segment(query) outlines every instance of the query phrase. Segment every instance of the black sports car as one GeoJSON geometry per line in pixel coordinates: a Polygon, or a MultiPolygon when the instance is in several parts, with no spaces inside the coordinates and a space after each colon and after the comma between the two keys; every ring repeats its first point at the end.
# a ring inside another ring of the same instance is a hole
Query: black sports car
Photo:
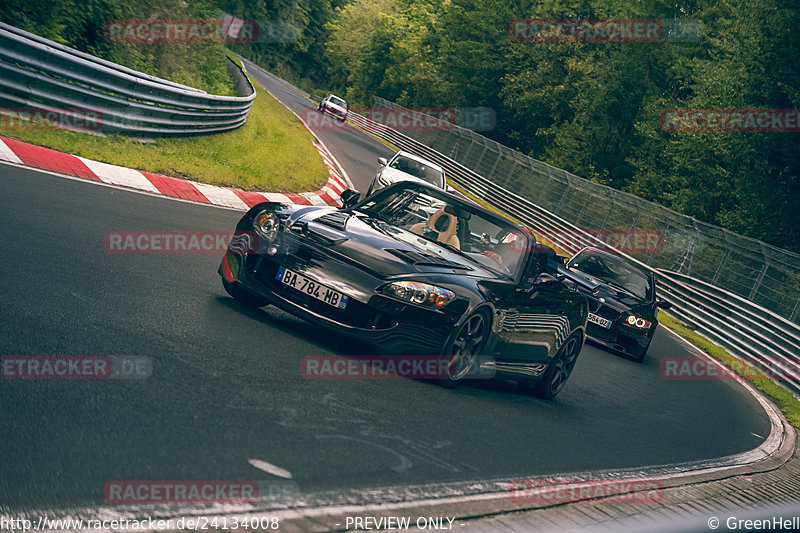
{"type": "Polygon", "coordinates": [[[671,304],[656,297],[656,281],[652,272],[642,270],[618,255],[592,247],[586,247],[573,256],[566,264],[565,277],[576,283],[589,300],[589,311],[587,334],[589,339],[633,357],[640,362],[644,360],[658,324],[657,317],[658,307],[668,309],[671,304]]]}
{"type": "Polygon", "coordinates": [[[359,191],[349,190],[342,195],[343,208],[297,206],[268,202],[253,207],[240,221],[219,270],[225,290],[236,299],[256,307],[271,304],[305,319],[369,343],[382,353],[436,355],[449,362],[443,383],[451,385],[469,376],[479,367],[491,375],[516,380],[524,390],[545,398],[553,398],[566,383],[584,342],[588,308],[586,297],[547,273],[546,254],[539,254],[533,233],[479,206],[424,183],[397,182],[359,201],[359,191]]]}

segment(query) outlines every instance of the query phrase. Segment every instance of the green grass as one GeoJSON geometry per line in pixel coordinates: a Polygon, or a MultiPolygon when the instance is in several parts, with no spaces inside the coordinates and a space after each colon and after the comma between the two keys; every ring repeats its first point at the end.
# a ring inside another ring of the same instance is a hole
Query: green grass
{"type": "MultiPolygon", "coordinates": [[[[772,381],[768,377],[751,365],[745,363],[699,334],[678,320],[660,311],[658,318],[660,324],[670,329],[735,372],[775,402],[784,414],[791,425],[796,428],[800,428],[800,401],[791,392],[772,381]]],[[[492,211],[521,224],[521,222],[468,192],[458,185],[450,184],[455,188],[480,205],[492,211]]],[[[571,255],[545,239],[535,231],[538,242],[544,242],[551,246],[560,254],[571,255]]]]}
{"type": "Polygon", "coordinates": [[[9,129],[0,127],[0,135],[116,165],[223,186],[235,186],[243,189],[276,192],[301,192],[317,190],[326,183],[328,176],[327,168],[312,143],[314,138],[294,114],[253,81],[258,93],[245,126],[231,132],[213,135],[178,139],[162,138],[146,143],[117,135],[106,137],[54,129],[9,129]]]}

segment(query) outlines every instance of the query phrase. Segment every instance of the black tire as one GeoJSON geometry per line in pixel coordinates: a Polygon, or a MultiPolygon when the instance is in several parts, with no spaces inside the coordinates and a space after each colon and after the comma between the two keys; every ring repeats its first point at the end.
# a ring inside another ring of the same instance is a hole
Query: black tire
{"type": "Polygon", "coordinates": [[[583,341],[583,336],[581,332],[576,332],[564,342],[542,378],[534,384],[523,382],[518,383],[521,389],[534,395],[547,400],[554,398],[563,388],[567,381],[574,367],[581,349],[583,341]]]}
{"type": "Polygon", "coordinates": [[[232,283],[222,278],[222,283],[225,290],[231,297],[244,304],[249,306],[258,308],[263,307],[269,304],[269,302],[262,298],[248,291],[239,284],[237,283],[232,283]]]}
{"type": "Polygon", "coordinates": [[[439,380],[441,385],[448,387],[453,387],[460,383],[472,370],[488,339],[490,332],[490,325],[488,316],[485,312],[479,311],[469,316],[462,324],[449,342],[443,351],[443,355],[450,358],[448,366],[448,378],[439,380]]]}

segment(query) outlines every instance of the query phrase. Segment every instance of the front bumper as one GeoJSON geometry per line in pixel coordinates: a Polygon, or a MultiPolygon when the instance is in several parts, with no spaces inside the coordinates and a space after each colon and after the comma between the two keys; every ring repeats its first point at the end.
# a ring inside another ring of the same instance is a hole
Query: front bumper
{"type": "MultiPolygon", "coordinates": [[[[428,310],[400,302],[378,294],[372,294],[343,290],[350,298],[345,310],[339,309],[276,281],[277,267],[282,266],[294,270],[301,270],[290,256],[267,256],[259,254],[238,252],[229,249],[223,258],[219,270],[220,275],[228,282],[241,284],[247,291],[262,297],[277,307],[300,318],[371,345],[381,353],[425,355],[440,354],[456,324],[456,319],[438,311],[428,310]]],[[[342,279],[342,265],[329,263],[325,268],[302,268],[304,275],[326,286],[338,289],[348,281],[342,279]]]]}
{"type": "Polygon", "coordinates": [[[326,106],[322,106],[320,111],[326,112],[336,118],[342,121],[346,120],[348,113],[337,109],[330,108],[326,106]]]}
{"type": "Polygon", "coordinates": [[[594,313],[611,320],[611,327],[607,329],[591,322],[587,324],[587,336],[589,340],[620,352],[639,357],[648,347],[656,326],[655,322],[648,330],[643,330],[629,326],[624,319],[624,314],[598,302],[590,300],[590,309],[594,313]]]}

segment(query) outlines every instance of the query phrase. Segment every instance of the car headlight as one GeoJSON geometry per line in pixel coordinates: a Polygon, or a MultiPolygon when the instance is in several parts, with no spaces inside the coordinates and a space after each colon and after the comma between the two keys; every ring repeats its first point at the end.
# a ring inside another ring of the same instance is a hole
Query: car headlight
{"type": "Polygon", "coordinates": [[[455,292],[428,284],[419,282],[407,281],[397,281],[383,287],[382,292],[387,295],[410,303],[437,308],[443,307],[455,298],[455,292]]]}
{"type": "Polygon", "coordinates": [[[631,314],[627,317],[626,321],[628,325],[641,329],[650,329],[651,323],[645,319],[631,314]]]}
{"type": "Polygon", "coordinates": [[[386,186],[387,186],[390,184],[390,180],[381,174],[378,179],[378,181],[381,185],[386,186]]]}
{"type": "Polygon", "coordinates": [[[265,238],[270,242],[274,241],[276,239],[279,229],[279,221],[277,215],[271,211],[263,211],[255,216],[253,223],[254,227],[258,234],[265,238]]]}

